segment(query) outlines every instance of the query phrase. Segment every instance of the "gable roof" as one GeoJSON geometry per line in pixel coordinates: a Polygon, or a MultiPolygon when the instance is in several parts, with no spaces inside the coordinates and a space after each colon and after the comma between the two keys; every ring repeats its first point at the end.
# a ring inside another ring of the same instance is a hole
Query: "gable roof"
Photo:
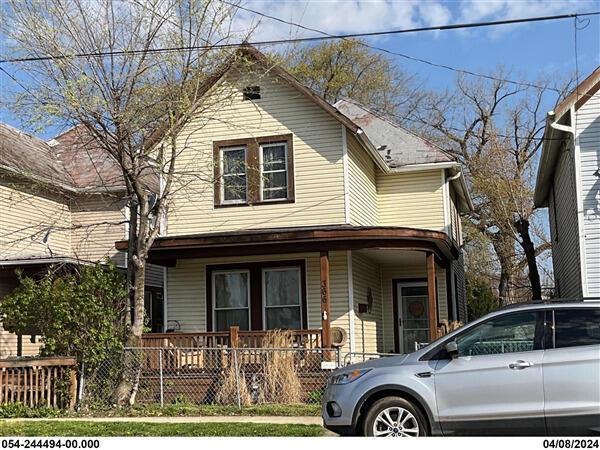
{"type": "Polygon", "coordinates": [[[96,140],[83,125],[78,125],[57,136],[50,143],[57,157],[72,180],[74,188],[87,189],[125,188],[121,169],[117,162],[100,147],[96,140]]]}
{"type": "Polygon", "coordinates": [[[579,109],[584,104],[600,89],[600,66],[598,66],[591,74],[572,90],[573,91],[554,107],[554,113],[558,121],[564,114],[570,110],[571,106],[575,106],[575,110],[579,109]]]}
{"type": "Polygon", "coordinates": [[[14,175],[23,177],[56,187],[68,193],[101,192],[121,190],[125,188],[120,168],[116,162],[99,147],[85,130],[83,126],[76,126],[47,142],[26,133],[6,124],[0,123],[0,168],[14,175]]]}
{"type": "Polygon", "coordinates": [[[73,181],[51,147],[45,142],[40,139],[25,133],[4,123],[0,123],[0,168],[15,174],[57,185],[71,185],[73,181]]]}
{"type": "Polygon", "coordinates": [[[364,131],[388,167],[395,168],[416,164],[425,164],[449,162],[455,162],[456,158],[429,141],[404,128],[398,124],[387,119],[381,115],[352,100],[344,99],[337,102],[334,106],[364,131]]]}
{"type": "Polygon", "coordinates": [[[583,105],[595,94],[600,90],[600,65],[587,77],[549,113],[546,119],[546,126],[544,132],[544,138],[536,180],[534,195],[534,206],[539,207],[546,207],[551,184],[554,177],[555,168],[561,151],[561,144],[569,137],[563,128],[573,127],[573,119],[571,115],[571,110],[577,111],[583,105]]]}

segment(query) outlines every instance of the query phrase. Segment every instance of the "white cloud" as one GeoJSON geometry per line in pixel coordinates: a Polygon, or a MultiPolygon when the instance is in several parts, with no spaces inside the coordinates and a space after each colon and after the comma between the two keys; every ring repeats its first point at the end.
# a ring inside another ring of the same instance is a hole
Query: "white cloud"
{"type": "MultiPolygon", "coordinates": [[[[329,33],[367,32],[446,24],[450,23],[483,21],[557,14],[597,9],[598,0],[461,0],[454,1],[440,0],[271,0],[247,0],[241,4],[249,8],[286,20],[329,33]]],[[[249,12],[239,11],[234,25],[238,31],[248,30],[260,23],[251,40],[273,40],[307,36],[316,34],[258,16],[249,12]]],[[[511,30],[514,26],[493,27],[487,31],[492,36],[497,36],[511,30]]],[[[469,36],[465,31],[458,36],[469,36]]]]}
{"type": "MultiPolygon", "coordinates": [[[[325,0],[321,1],[260,1],[246,1],[242,6],[328,33],[366,32],[424,26],[449,20],[451,12],[440,2],[424,2],[416,0],[392,1],[325,0]]],[[[270,40],[290,37],[290,35],[307,36],[316,34],[282,24],[267,18],[262,18],[252,40],[270,40]]],[[[236,20],[236,29],[249,29],[258,23],[259,17],[249,12],[240,11],[236,20]]]]}

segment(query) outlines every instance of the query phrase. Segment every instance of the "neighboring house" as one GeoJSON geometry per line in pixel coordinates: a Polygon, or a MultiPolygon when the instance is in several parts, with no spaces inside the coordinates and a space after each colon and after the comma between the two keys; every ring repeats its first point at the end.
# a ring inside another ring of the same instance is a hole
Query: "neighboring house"
{"type": "Polygon", "coordinates": [[[562,298],[600,298],[600,66],[593,73],[577,86],[573,92],[548,113],[544,143],[538,173],[534,200],[537,207],[548,207],[552,246],[556,296],[562,298]]]}
{"type": "MultiPolygon", "coordinates": [[[[18,285],[16,269],[33,276],[43,275],[50,265],[62,264],[69,266],[110,259],[119,267],[125,267],[124,254],[115,250],[115,241],[126,237],[125,191],[119,167],[97,147],[81,127],[75,127],[47,142],[26,134],[7,125],[0,124],[0,300],[18,285]]],[[[37,336],[17,336],[0,329],[0,357],[37,354],[41,342],[37,336]]],[[[154,310],[159,310],[154,321],[154,329],[162,329],[162,309],[163,268],[150,267],[148,303],[152,304],[152,296],[156,297],[154,310]]]]}
{"type": "MultiPolygon", "coordinates": [[[[252,47],[244,47],[211,78],[194,118],[181,126],[178,140],[183,148],[177,160],[177,172],[193,176],[178,184],[171,196],[166,234],[157,239],[150,252],[150,263],[167,266],[165,323],[177,323],[182,331],[198,334],[198,338],[237,326],[242,330],[255,330],[246,337],[257,336],[264,330],[286,328],[310,339],[316,329],[317,344],[327,347],[345,334],[344,351],[363,352],[413,351],[416,343],[432,340],[442,319],[467,321],[460,216],[472,207],[460,166],[453,156],[396,124],[349,100],[330,105],[252,47]]],[[[116,247],[126,251],[127,241],[120,241],[116,247]]]]}

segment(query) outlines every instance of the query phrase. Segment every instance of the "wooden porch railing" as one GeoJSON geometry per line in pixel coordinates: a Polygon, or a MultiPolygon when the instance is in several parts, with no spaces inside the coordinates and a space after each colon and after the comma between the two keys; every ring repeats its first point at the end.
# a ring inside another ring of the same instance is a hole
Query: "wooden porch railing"
{"type": "MultiPolygon", "coordinates": [[[[231,327],[229,331],[213,332],[196,332],[192,333],[186,332],[182,333],[178,332],[170,333],[147,333],[142,336],[142,347],[201,348],[221,348],[225,347],[248,348],[263,348],[262,341],[269,331],[241,331],[236,327],[231,327]]],[[[322,333],[321,329],[304,329],[302,330],[292,330],[294,346],[310,349],[322,348],[322,333]]]]}
{"type": "Polygon", "coordinates": [[[0,404],[19,403],[32,407],[43,406],[55,408],[67,407],[71,409],[75,406],[77,388],[76,365],[76,358],[62,357],[40,357],[42,358],[14,359],[0,360],[0,404]]]}

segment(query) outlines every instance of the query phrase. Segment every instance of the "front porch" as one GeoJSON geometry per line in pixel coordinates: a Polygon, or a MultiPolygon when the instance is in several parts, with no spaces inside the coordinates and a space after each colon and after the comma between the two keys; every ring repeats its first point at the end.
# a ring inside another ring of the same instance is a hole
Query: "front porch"
{"type": "Polygon", "coordinates": [[[144,347],[199,348],[262,348],[268,329],[292,329],[294,348],[314,349],[339,347],[342,356],[347,353],[393,353],[414,351],[416,345],[437,338],[439,321],[459,319],[458,278],[453,262],[458,256],[444,233],[407,229],[366,230],[358,227],[341,227],[320,237],[313,230],[309,240],[304,232],[302,242],[290,242],[290,232],[278,231],[278,240],[263,231],[218,238],[164,238],[151,254],[151,262],[167,266],[164,322],[171,332],[145,334],[143,340],[144,347]]]}

